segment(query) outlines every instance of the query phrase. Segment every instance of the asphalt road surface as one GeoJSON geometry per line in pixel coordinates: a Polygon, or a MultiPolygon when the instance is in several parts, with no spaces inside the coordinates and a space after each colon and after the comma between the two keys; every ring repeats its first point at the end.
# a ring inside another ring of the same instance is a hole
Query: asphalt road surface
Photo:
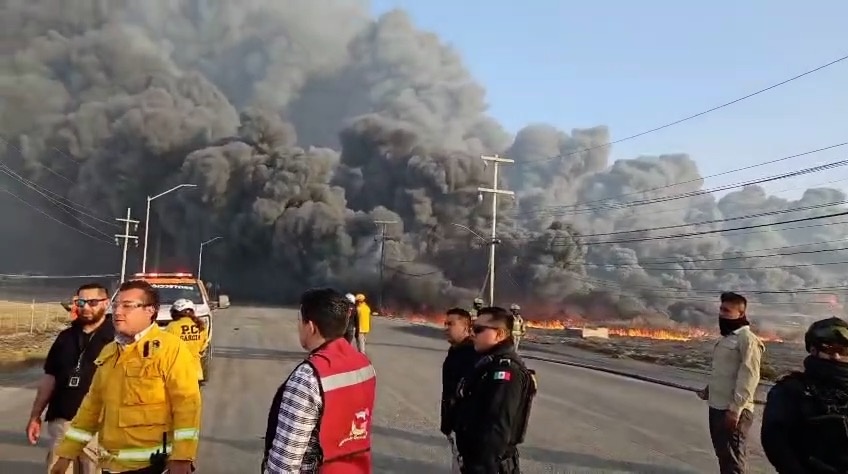
{"type": "MultiPolygon", "coordinates": [[[[607,374],[540,361],[527,362],[538,371],[540,387],[527,439],[520,449],[524,473],[568,473],[635,472],[657,474],[718,472],[706,425],[707,407],[689,392],[607,374]]],[[[268,407],[274,392],[303,354],[297,341],[294,311],[280,309],[235,307],[219,312],[214,324],[214,356],[211,380],[204,390],[203,428],[198,474],[237,474],[258,472],[268,407]]],[[[366,347],[378,373],[378,397],[373,429],[375,472],[407,474],[449,472],[447,443],[437,429],[440,371],[446,345],[437,329],[382,319],[375,321],[366,347]]],[[[22,432],[35,391],[7,378],[0,389],[0,473],[18,474],[43,473],[44,443],[29,447],[22,432]]],[[[759,446],[759,423],[751,429],[750,472],[774,472],[765,460],[759,446]]]]}

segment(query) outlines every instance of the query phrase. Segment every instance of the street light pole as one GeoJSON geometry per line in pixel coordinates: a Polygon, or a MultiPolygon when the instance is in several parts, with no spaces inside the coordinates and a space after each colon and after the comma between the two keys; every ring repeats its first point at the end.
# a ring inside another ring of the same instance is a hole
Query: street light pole
{"type": "Polygon", "coordinates": [[[156,199],[176,190],[185,187],[197,187],[197,185],[183,183],[185,184],[180,184],[170,189],[152,197],[150,196],[147,197],[146,214],[144,225],[145,230],[144,237],[144,242],[142,266],[141,273],[146,272],[148,242],[150,223],[150,218],[151,202],[156,199]]]}
{"type": "Polygon", "coordinates": [[[221,236],[217,236],[200,244],[199,256],[198,261],[198,268],[196,278],[200,280],[200,275],[202,267],[202,259],[203,249],[206,245],[216,241],[224,238],[221,236]]]}
{"type": "Polygon", "coordinates": [[[385,241],[387,240],[386,231],[387,225],[394,224],[398,221],[390,220],[375,220],[374,224],[381,226],[381,234],[374,239],[380,241],[380,288],[378,304],[378,308],[379,314],[384,314],[383,308],[384,292],[384,281],[385,251],[385,241]]]}

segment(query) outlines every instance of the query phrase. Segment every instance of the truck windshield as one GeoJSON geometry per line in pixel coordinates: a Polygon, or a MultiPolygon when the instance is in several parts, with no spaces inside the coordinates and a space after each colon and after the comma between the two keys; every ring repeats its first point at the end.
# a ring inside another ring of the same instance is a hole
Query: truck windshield
{"type": "Polygon", "coordinates": [[[172,304],[178,299],[188,299],[197,304],[203,304],[204,302],[197,284],[164,284],[151,282],[151,286],[159,291],[160,299],[160,303],[166,305],[172,304]]]}

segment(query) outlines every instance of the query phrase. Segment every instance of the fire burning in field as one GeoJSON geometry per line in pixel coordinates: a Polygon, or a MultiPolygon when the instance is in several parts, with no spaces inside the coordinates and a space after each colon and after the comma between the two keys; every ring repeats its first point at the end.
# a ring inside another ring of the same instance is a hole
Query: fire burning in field
{"type": "MultiPolygon", "coordinates": [[[[609,336],[672,341],[685,341],[711,339],[719,337],[718,332],[699,328],[687,328],[669,329],[638,327],[618,327],[612,326],[608,328],[609,336]]],[[[577,319],[566,319],[564,320],[545,320],[539,321],[527,320],[527,327],[533,329],[552,330],[581,329],[588,326],[585,321],[577,319]]],[[[403,319],[413,322],[443,325],[445,320],[445,315],[434,315],[430,316],[420,315],[410,315],[403,319]]],[[[784,342],[781,338],[776,335],[759,333],[760,338],[767,342],[784,342]]]]}

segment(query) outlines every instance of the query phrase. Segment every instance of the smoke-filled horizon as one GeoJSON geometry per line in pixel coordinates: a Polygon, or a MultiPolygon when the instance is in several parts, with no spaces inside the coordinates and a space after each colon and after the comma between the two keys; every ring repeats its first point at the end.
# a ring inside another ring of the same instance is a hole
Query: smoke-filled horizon
{"type": "MultiPolygon", "coordinates": [[[[610,131],[603,125],[565,131],[535,123],[510,136],[487,112],[485,90],[469,73],[458,54],[432,34],[418,30],[402,10],[370,19],[364,0],[254,0],[209,2],[201,0],[81,1],[13,0],[6,3],[0,23],[0,150],[4,166],[1,233],[3,272],[82,273],[117,272],[121,252],[112,240],[124,230],[114,219],[131,207],[134,218],[143,220],[146,198],[182,182],[198,185],[153,201],[148,266],[159,270],[196,269],[199,242],[219,235],[224,239],[204,249],[204,269],[235,297],[291,303],[307,287],[329,284],[377,298],[379,286],[379,231],[373,220],[397,220],[386,231],[386,306],[433,310],[468,302],[484,289],[488,261],[486,245],[462,226],[487,236],[491,220],[490,196],[478,202],[477,186],[491,186],[492,172],[478,156],[495,152],[516,160],[503,168],[501,185],[516,192],[516,200],[500,199],[496,291],[504,305],[514,301],[547,313],[600,319],[645,317],[698,324],[713,320],[719,291],[734,290],[766,304],[773,314],[826,313],[842,290],[844,265],[820,265],[848,260],[842,241],[848,216],[730,232],[715,231],[831,214],[844,210],[845,192],[831,188],[808,189],[799,200],[781,199],[756,184],[733,190],[719,199],[706,190],[695,162],[684,153],[610,161],[610,131]],[[60,221],[51,220],[30,206],[36,206],[60,221]]],[[[129,272],[137,271],[141,246],[131,251],[129,272]]]]}

